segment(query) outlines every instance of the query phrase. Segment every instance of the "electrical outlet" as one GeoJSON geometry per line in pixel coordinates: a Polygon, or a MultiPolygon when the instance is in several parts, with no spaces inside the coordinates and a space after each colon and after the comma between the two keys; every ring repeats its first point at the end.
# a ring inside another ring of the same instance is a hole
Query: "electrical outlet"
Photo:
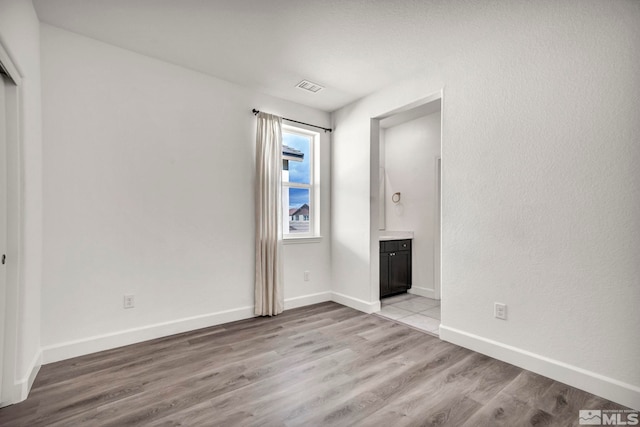
{"type": "Polygon", "coordinates": [[[126,309],[135,307],[135,299],[134,295],[124,295],[123,302],[123,307],[126,309]]]}
{"type": "Polygon", "coordinates": [[[304,271],[304,281],[309,281],[310,279],[310,272],[308,271],[304,271]]]}
{"type": "Polygon", "coordinates": [[[507,320],[507,308],[506,304],[495,302],[494,305],[494,317],[499,319],[506,320],[507,320]]]}

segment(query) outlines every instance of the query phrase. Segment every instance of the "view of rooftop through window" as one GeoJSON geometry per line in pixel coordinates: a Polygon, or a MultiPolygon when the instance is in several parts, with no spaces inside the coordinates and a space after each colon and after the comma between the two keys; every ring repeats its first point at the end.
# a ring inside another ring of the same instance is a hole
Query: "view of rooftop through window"
{"type": "Polygon", "coordinates": [[[293,234],[308,233],[310,229],[310,216],[312,176],[311,171],[311,136],[283,131],[283,207],[285,224],[285,233],[293,234]]]}

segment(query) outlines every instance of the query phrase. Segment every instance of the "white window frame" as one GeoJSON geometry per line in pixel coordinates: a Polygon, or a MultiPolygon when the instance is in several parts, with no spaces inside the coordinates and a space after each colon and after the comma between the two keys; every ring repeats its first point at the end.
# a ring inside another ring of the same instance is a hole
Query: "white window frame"
{"type": "Polygon", "coordinates": [[[289,243],[319,241],[320,237],[320,179],[319,175],[320,167],[319,163],[320,157],[319,149],[320,134],[316,132],[300,127],[283,124],[281,132],[302,136],[309,139],[310,143],[309,151],[310,179],[310,183],[306,184],[289,182],[282,182],[282,192],[288,191],[289,188],[298,188],[309,189],[310,217],[309,231],[305,233],[288,233],[289,213],[289,207],[283,205],[283,209],[282,216],[287,220],[282,222],[288,224],[283,229],[283,238],[284,242],[289,243]]]}

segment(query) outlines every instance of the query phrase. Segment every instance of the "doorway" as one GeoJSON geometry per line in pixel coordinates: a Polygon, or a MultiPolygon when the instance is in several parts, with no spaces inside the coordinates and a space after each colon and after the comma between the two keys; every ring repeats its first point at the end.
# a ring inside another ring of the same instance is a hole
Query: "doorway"
{"type": "Polygon", "coordinates": [[[382,307],[380,314],[401,322],[403,317],[411,325],[432,333],[438,333],[441,290],[441,222],[442,114],[442,90],[440,92],[379,116],[371,119],[371,194],[372,198],[371,223],[372,299],[378,299],[382,307]],[[387,240],[396,235],[411,239],[411,286],[407,293],[379,300],[380,264],[373,261],[380,259],[379,240],[387,240]]]}
{"type": "Polygon", "coordinates": [[[6,112],[5,79],[4,75],[0,74],[0,256],[1,260],[0,269],[0,368],[0,386],[0,402],[4,401],[4,360],[5,346],[4,339],[5,333],[6,293],[6,256],[7,238],[6,234],[7,230],[7,214],[6,203],[7,199],[6,166],[6,154],[7,150],[6,137],[6,112]]]}

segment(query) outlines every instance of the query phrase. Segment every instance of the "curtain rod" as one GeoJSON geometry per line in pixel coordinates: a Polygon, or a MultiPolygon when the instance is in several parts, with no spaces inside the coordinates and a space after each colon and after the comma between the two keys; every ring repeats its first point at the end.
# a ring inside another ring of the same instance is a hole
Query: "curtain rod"
{"type": "MultiPolygon", "coordinates": [[[[332,132],[332,129],[303,122],[283,117],[282,119],[287,121],[304,125],[321,129],[325,131],[326,132],[332,132]]],[[[254,115],[256,115],[261,112],[260,111],[254,108],[252,111],[254,115]]]]}

